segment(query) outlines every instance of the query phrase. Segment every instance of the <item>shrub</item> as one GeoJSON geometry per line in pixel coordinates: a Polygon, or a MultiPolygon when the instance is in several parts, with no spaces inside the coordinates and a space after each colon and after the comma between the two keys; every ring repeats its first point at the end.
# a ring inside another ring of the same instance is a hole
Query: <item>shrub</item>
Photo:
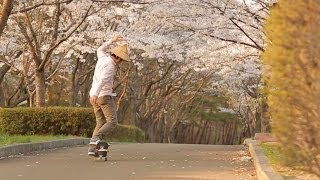
{"type": "MultiPolygon", "coordinates": [[[[61,107],[50,107],[48,108],[4,108],[0,109],[0,132],[11,135],[70,135],[90,137],[95,126],[95,117],[92,108],[83,108],[61,107]]],[[[144,135],[142,131],[136,127],[132,126],[118,125],[108,138],[115,140],[122,140],[136,142],[144,142],[144,135]]]]}
{"type": "Polygon", "coordinates": [[[117,125],[115,129],[108,135],[108,141],[112,141],[131,142],[144,142],[145,138],[144,132],[139,128],[135,126],[127,125],[117,125]]]}
{"type": "Polygon", "coordinates": [[[286,160],[288,164],[296,163],[300,164],[308,170],[320,176],[320,94],[320,33],[319,29],[320,25],[320,1],[308,0],[296,0],[293,4],[292,0],[279,0],[275,8],[273,9],[265,27],[267,37],[272,41],[268,42],[266,50],[263,56],[263,60],[266,65],[268,74],[265,74],[268,94],[268,102],[270,109],[270,113],[272,120],[273,133],[277,136],[283,146],[284,151],[286,155],[286,160]]]}
{"type": "Polygon", "coordinates": [[[22,108],[0,109],[0,119],[1,123],[0,125],[1,131],[8,134],[31,135],[37,134],[38,135],[47,135],[45,134],[54,135],[65,135],[90,136],[94,127],[95,123],[95,118],[91,108],[74,108],[54,107],[49,108],[22,108]]]}

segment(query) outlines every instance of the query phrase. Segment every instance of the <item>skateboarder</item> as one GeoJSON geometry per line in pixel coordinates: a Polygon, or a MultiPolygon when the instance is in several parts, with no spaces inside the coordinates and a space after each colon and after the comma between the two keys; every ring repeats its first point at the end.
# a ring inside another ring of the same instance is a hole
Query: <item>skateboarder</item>
{"type": "Polygon", "coordinates": [[[97,62],[95,68],[92,85],[90,92],[90,103],[92,104],[96,118],[96,125],[94,130],[89,144],[88,155],[95,155],[96,146],[118,123],[117,119],[115,103],[115,97],[116,95],[113,91],[113,79],[116,72],[117,66],[124,61],[129,62],[128,50],[128,46],[126,43],[111,49],[109,53],[105,52],[110,49],[110,45],[114,44],[120,41],[124,38],[120,35],[116,35],[110,40],[102,44],[97,50],[98,61],[97,62]]]}

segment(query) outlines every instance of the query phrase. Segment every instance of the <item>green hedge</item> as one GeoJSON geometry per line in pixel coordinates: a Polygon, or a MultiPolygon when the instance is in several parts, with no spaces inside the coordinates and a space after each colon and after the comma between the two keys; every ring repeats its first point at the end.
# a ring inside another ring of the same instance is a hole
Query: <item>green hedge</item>
{"type": "Polygon", "coordinates": [[[34,134],[41,135],[49,134],[52,135],[67,135],[88,136],[92,133],[95,123],[95,118],[91,108],[73,108],[53,107],[51,108],[22,108],[0,109],[0,125],[1,131],[7,134],[34,135],[34,134]]]}
{"type": "Polygon", "coordinates": [[[144,132],[139,128],[135,126],[127,125],[117,125],[115,129],[112,131],[110,135],[108,135],[108,141],[112,141],[129,142],[144,142],[145,138],[144,132]]]}
{"type": "MultiPolygon", "coordinates": [[[[50,107],[48,108],[0,108],[0,133],[12,135],[14,134],[19,135],[70,135],[90,137],[95,126],[95,117],[92,108],[83,108],[61,107],[50,107]]],[[[115,140],[120,140],[134,142],[144,142],[144,134],[139,128],[132,126],[118,125],[108,138],[115,140]]]]}

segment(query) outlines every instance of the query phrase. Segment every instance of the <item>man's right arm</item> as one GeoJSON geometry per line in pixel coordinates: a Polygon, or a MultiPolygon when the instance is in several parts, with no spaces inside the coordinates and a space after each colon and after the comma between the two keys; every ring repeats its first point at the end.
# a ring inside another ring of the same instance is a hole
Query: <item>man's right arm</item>
{"type": "Polygon", "coordinates": [[[104,56],[108,56],[107,55],[106,51],[112,43],[112,39],[110,39],[110,40],[102,44],[97,50],[97,54],[98,58],[100,58],[104,56]]]}
{"type": "Polygon", "coordinates": [[[117,35],[113,37],[108,41],[102,44],[97,50],[97,54],[98,58],[105,56],[107,56],[106,50],[107,50],[112,43],[122,40],[124,38],[120,35],[117,35]]]}

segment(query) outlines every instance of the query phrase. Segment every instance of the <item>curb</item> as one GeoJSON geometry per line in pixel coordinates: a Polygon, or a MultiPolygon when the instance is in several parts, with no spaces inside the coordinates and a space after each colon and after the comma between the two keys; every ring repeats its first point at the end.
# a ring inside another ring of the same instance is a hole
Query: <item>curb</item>
{"type": "Polygon", "coordinates": [[[274,172],[266,156],[258,144],[256,140],[249,139],[245,139],[244,144],[248,145],[250,153],[253,159],[254,164],[256,171],[258,180],[284,180],[283,177],[278,174],[279,173],[274,172]]]}
{"type": "Polygon", "coordinates": [[[11,145],[3,147],[0,147],[0,157],[6,157],[14,155],[22,154],[35,151],[40,151],[50,149],[65,147],[68,147],[80,145],[84,145],[89,143],[89,139],[87,138],[75,138],[71,139],[57,140],[44,142],[32,143],[27,143],[23,144],[11,145]]]}

